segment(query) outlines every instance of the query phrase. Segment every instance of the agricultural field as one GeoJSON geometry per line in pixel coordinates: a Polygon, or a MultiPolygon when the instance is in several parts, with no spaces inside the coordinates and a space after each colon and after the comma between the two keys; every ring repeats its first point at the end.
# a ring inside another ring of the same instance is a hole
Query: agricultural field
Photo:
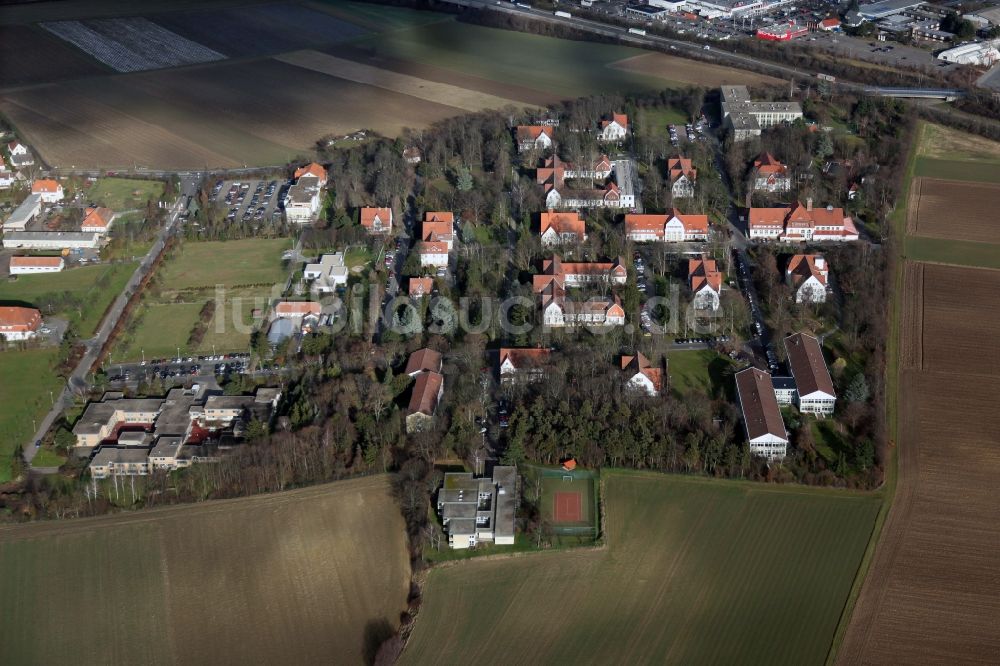
{"type": "Polygon", "coordinates": [[[995,618],[1000,616],[1000,580],[988,574],[995,565],[996,545],[1000,541],[994,480],[1000,472],[996,446],[1000,431],[990,398],[1000,387],[1000,364],[984,341],[984,333],[1000,326],[1000,304],[994,290],[1000,285],[1000,273],[990,270],[907,263],[905,270],[900,369],[899,458],[898,489],[842,648],[839,663],[867,663],[987,662],[1000,652],[1000,634],[996,633],[995,618]]]}
{"type": "Polygon", "coordinates": [[[112,49],[105,62],[131,49],[137,52],[134,68],[162,67],[185,58],[208,59],[212,53],[242,58],[190,67],[141,72],[125,77],[96,77],[46,84],[10,91],[0,102],[0,108],[49,164],[62,167],[124,168],[134,166],[183,169],[281,164],[310,153],[317,138],[368,129],[393,137],[407,127],[419,129],[469,110],[516,105],[537,106],[580,95],[701,84],[756,75],[620,46],[558,39],[460,23],[447,14],[348,2],[329,2],[306,5],[269,3],[229,10],[214,5],[199,11],[165,12],[157,4],[145,19],[96,19],[69,23],[90,41],[112,49]],[[147,42],[129,37],[138,34],[163,47],[146,54],[147,42]],[[105,26],[127,28],[121,35],[105,26]]]}
{"type": "Polygon", "coordinates": [[[247,351],[254,322],[253,308],[266,309],[271,299],[279,295],[281,290],[273,290],[274,284],[282,288],[288,271],[282,264],[281,254],[292,245],[289,239],[248,239],[234,241],[188,242],[160,268],[157,278],[159,289],[147,291],[129,323],[122,343],[111,352],[111,363],[154,357],[174,357],[180,348],[181,353],[247,351]],[[188,344],[190,334],[201,319],[202,309],[210,302],[214,302],[214,312],[206,323],[205,333],[200,342],[188,344]]]}
{"type": "Polygon", "coordinates": [[[44,316],[56,316],[68,319],[82,336],[88,337],[96,331],[106,310],[122,291],[137,267],[137,262],[123,262],[115,264],[101,264],[68,269],[56,274],[22,275],[15,280],[0,281],[0,303],[9,302],[24,303],[40,309],[44,316]],[[64,297],[67,293],[73,298],[69,303],[64,297]]]}
{"type": "Polygon", "coordinates": [[[718,87],[725,84],[731,84],[734,80],[734,76],[738,76],[741,83],[745,85],[782,85],[784,81],[777,78],[752,72],[736,71],[729,67],[700,62],[660,53],[645,53],[637,56],[613,63],[610,66],[623,72],[635,73],[657,77],[669,82],[696,85],[708,88],[718,87]]]}
{"type": "Polygon", "coordinates": [[[730,663],[819,664],[825,660],[880,503],[875,495],[757,485],[645,473],[603,473],[608,547],[548,551],[519,557],[470,561],[429,571],[423,605],[401,663],[730,663]]]}
{"type": "Polygon", "coordinates": [[[99,75],[110,71],[59,39],[35,26],[19,26],[15,27],[1,26],[0,31],[0,89],[43,81],[47,82],[99,75]],[[38,53],[44,53],[45,57],[39,58],[38,53]]]}
{"type": "Polygon", "coordinates": [[[18,444],[24,445],[31,441],[33,435],[32,418],[39,422],[51,406],[50,390],[58,397],[65,383],[52,370],[57,360],[58,350],[52,348],[42,350],[10,351],[0,352],[0,484],[11,480],[11,455],[18,444]]]}
{"type": "Polygon", "coordinates": [[[1000,243],[1000,189],[1000,184],[976,183],[925,178],[915,178],[910,189],[910,210],[907,233],[918,236],[989,243],[1000,243]]]}
{"type": "Polygon", "coordinates": [[[132,72],[210,62],[224,59],[224,55],[174,33],[142,17],[100,19],[84,21],[55,21],[40,24],[42,28],[72,44],[117,72],[132,72]]]}
{"type": "Polygon", "coordinates": [[[409,591],[409,568],[403,520],[389,490],[388,476],[375,476],[263,496],[97,518],[0,527],[0,595],[5,600],[0,615],[0,659],[3,663],[160,664],[189,663],[321,663],[332,659],[344,664],[370,664],[374,643],[396,628],[409,591]]]}
{"type": "MultiPolygon", "coordinates": [[[[906,239],[900,297],[897,417],[897,478],[895,495],[838,656],[838,663],[981,663],[995,661],[1000,645],[994,619],[1000,615],[1000,580],[992,576],[1000,534],[996,518],[995,480],[1000,471],[996,445],[1000,430],[990,398],[1000,387],[1000,364],[989,342],[1000,323],[1000,271],[917,262],[917,257],[940,262],[962,245],[980,251],[963,256],[966,264],[996,265],[997,245],[911,236],[906,239]],[[911,252],[918,241],[923,255],[911,252]]],[[[977,175],[990,164],[972,158],[952,162],[977,175]]],[[[922,157],[915,155],[915,172],[919,177],[922,157]]],[[[955,207],[963,205],[964,199],[956,196],[955,207]]]]}
{"type": "Polygon", "coordinates": [[[732,389],[732,382],[729,378],[733,371],[734,363],[728,358],[713,350],[685,350],[668,352],[668,363],[667,367],[671,390],[675,395],[680,396],[695,392],[711,397],[723,397],[728,385],[732,389]]]}
{"type": "Polygon", "coordinates": [[[232,57],[247,57],[276,54],[303,49],[319,48],[350,40],[367,34],[369,30],[351,20],[340,19],[328,13],[299,5],[283,4],[265,4],[231,9],[211,9],[188,12],[173,12],[152,16],[156,23],[191,40],[232,57]]]}
{"type": "Polygon", "coordinates": [[[919,134],[917,152],[918,157],[940,160],[966,161],[970,160],[1000,164],[1000,142],[989,140],[983,137],[973,135],[943,126],[930,123],[923,123],[919,134]]]}

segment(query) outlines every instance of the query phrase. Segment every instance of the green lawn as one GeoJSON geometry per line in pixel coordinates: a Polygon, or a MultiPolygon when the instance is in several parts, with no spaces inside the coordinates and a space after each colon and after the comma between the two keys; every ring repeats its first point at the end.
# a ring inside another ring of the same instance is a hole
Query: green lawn
{"type": "Polygon", "coordinates": [[[291,239],[245,239],[229,241],[186,242],[177,254],[166,262],[162,270],[164,289],[179,290],[195,288],[210,288],[220,284],[226,287],[246,285],[269,285],[277,283],[283,284],[287,274],[282,265],[282,253],[292,247],[291,239]]]}
{"type": "Polygon", "coordinates": [[[953,264],[965,266],[991,268],[1000,269],[1000,245],[967,241],[928,238],[913,236],[906,236],[904,243],[904,256],[910,260],[953,264]]]}
{"type": "Polygon", "coordinates": [[[37,452],[32,461],[33,467],[60,467],[66,462],[66,458],[58,453],[48,446],[42,446],[37,452]]]}
{"type": "Polygon", "coordinates": [[[432,569],[427,578],[421,611],[400,663],[533,663],[822,664],[827,655],[880,504],[878,496],[644,473],[611,472],[603,474],[608,548],[559,550],[506,559],[475,559],[448,567],[432,569]]]}
{"type": "Polygon", "coordinates": [[[690,120],[679,110],[672,108],[658,108],[656,109],[640,109],[638,113],[638,117],[636,122],[637,130],[644,125],[651,126],[656,135],[662,136],[665,140],[669,141],[669,132],[667,126],[671,124],[682,126],[690,120]]]}
{"type": "Polygon", "coordinates": [[[57,397],[64,385],[63,380],[54,374],[53,367],[58,355],[57,349],[0,352],[0,432],[0,484],[11,479],[11,455],[16,447],[33,445],[32,438],[34,434],[32,420],[40,421],[51,407],[50,390],[57,397]]]}
{"type": "Polygon", "coordinates": [[[679,396],[692,392],[699,392],[711,397],[720,397],[730,390],[727,384],[729,374],[726,370],[734,366],[733,362],[727,357],[712,350],[686,350],[668,352],[668,371],[671,389],[674,394],[679,396]]]}
{"type": "Polygon", "coordinates": [[[78,332],[88,338],[97,328],[106,309],[123,290],[136,268],[137,262],[125,262],[117,264],[101,264],[68,269],[59,273],[36,275],[23,275],[14,280],[0,281],[0,302],[22,302],[38,308],[46,315],[53,315],[66,318],[76,325],[78,332]],[[78,297],[80,305],[76,307],[66,307],[61,300],[61,295],[68,291],[78,297]]]}
{"type": "Polygon", "coordinates": [[[148,200],[158,201],[164,192],[164,183],[160,181],[140,180],[122,178],[106,177],[99,179],[88,188],[84,190],[88,202],[104,206],[116,211],[128,210],[145,208],[148,200]]]}
{"type": "Polygon", "coordinates": [[[631,47],[560,39],[451,21],[444,21],[394,32],[389,39],[381,35],[360,38],[355,44],[375,51],[378,56],[412,61],[444,68],[502,83],[510,83],[548,93],[569,97],[595,93],[615,93],[625,90],[659,90],[670,85],[668,80],[607,67],[610,63],[649,52],[631,47]]]}
{"type": "Polygon", "coordinates": [[[182,351],[186,351],[186,343],[203,305],[198,303],[173,303],[169,304],[145,303],[141,306],[141,320],[127,347],[119,347],[112,351],[111,357],[112,361],[136,360],[144,354],[147,359],[158,357],[176,356],[178,345],[182,351]]]}
{"type": "Polygon", "coordinates": [[[344,256],[344,262],[348,268],[354,268],[366,265],[372,261],[372,253],[366,246],[355,246],[346,250],[344,256]]]}
{"type": "Polygon", "coordinates": [[[914,175],[944,179],[992,183],[1000,182],[1000,163],[965,160],[949,160],[918,157],[915,161],[914,175]]]}

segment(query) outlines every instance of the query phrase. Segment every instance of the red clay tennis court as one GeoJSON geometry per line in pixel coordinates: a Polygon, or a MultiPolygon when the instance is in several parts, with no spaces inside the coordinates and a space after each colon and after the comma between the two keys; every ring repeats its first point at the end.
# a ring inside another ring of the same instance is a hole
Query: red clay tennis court
{"type": "Polygon", "coordinates": [[[554,505],[553,518],[556,523],[573,523],[582,521],[582,493],[578,491],[558,491],[554,493],[554,505]]]}

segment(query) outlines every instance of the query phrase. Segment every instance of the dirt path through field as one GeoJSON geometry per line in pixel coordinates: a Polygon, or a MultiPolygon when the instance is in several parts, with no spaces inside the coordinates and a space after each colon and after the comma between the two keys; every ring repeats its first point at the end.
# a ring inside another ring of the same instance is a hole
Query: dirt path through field
{"type": "Polygon", "coordinates": [[[275,56],[278,61],[347,80],[404,94],[424,100],[455,107],[467,111],[474,112],[489,108],[501,108],[508,105],[521,106],[518,101],[444,83],[436,82],[367,65],[311,50],[306,50],[275,56]]]}

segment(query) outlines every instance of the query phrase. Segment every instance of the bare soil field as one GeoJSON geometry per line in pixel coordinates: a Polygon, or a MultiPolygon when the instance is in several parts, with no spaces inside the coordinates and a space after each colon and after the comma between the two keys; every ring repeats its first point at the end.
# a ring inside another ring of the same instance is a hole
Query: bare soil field
{"type": "Polygon", "coordinates": [[[396,627],[409,590],[409,567],[403,520],[389,492],[388,478],[381,475],[259,497],[153,510],[96,518],[0,527],[0,663],[158,664],[189,663],[367,663],[375,637],[396,627]]]}
{"type": "Polygon", "coordinates": [[[449,106],[473,112],[489,108],[501,108],[508,105],[521,106],[517,101],[459,87],[445,83],[431,81],[408,75],[389,71],[357,62],[314,51],[299,51],[277,56],[275,60],[357,83],[368,85],[436,103],[440,100],[447,100],[449,106]]]}
{"type": "Polygon", "coordinates": [[[21,26],[13,27],[1,26],[0,31],[0,89],[17,85],[62,80],[105,73],[110,71],[57,38],[34,26],[21,26]]]}
{"type": "Polygon", "coordinates": [[[390,136],[399,133],[404,126],[421,127],[460,113],[460,109],[353,82],[271,60],[158,71],[52,85],[9,94],[0,104],[0,109],[9,116],[49,164],[62,166],[123,167],[134,165],[175,168],[236,167],[246,163],[276,165],[306,152],[320,136],[368,128],[390,136]]]}
{"type": "Polygon", "coordinates": [[[367,34],[367,29],[323,12],[299,5],[277,3],[229,9],[213,9],[189,12],[175,12],[151,16],[156,23],[188,38],[234,57],[269,55],[295,50],[324,47],[367,34]]]}
{"type": "Polygon", "coordinates": [[[740,82],[747,85],[762,84],[770,85],[784,83],[781,79],[760,74],[739,70],[728,67],[695,61],[660,53],[646,53],[609,64],[609,67],[625,71],[658,77],[670,81],[710,87],[715,87],[733,82],[736,75],[740,82]]]}
{"type": "Polygon", "coordinates": [[[994,663],[1000,651],[1000,636],[995,623],[1000,614],[1000,578],[995,574],[1000,550],[1000,498],[995,489],[1000,470],[1000,428],[993,397],[1000,388],[1000,364],[989,341],[1000,323],[1000,271],[935,265],[905,266],[903,292],[923,292],[921,311],[904,312],[912,303],[905,301],[902,326],[897,492],[838,658],[841,664],[926,663],[994,663]]]}
{"type": "Polygon", "coordinates": [[[911,183],[910,198],[907,214],[907,232],[914,235],[946,239],[952,239],[1000,244],[1000,184],[979,183],[919,177],[911,183]]]}

